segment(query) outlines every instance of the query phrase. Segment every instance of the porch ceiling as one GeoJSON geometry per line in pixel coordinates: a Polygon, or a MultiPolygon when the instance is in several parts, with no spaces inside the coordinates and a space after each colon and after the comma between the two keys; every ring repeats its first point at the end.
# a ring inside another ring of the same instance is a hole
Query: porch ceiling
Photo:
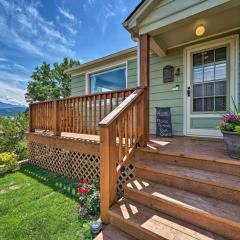
{"type": "Polygon", "coordinates": [[[217,9],[200,13],[180,21],[171,24],[162,28],[156,29],[148,33],[153,40],[157,43],[159,47],[165,51],[168,49],[170,49],[189,44],[196,41],[215,36],[228,32],[235,31],[240,29],[240,6],[236,6],[229,9],[217,9]],[[201,37],[197,37],[195,34],[195,30],[198,25],[204,25],[206,30],[205,34],[201,37]]]}

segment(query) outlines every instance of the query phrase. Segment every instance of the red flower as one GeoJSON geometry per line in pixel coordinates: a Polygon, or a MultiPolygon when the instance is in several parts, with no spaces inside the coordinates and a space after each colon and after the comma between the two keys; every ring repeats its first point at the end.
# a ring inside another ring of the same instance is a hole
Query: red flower
{"type": "Polygon", "coordinates": [[[83,183],[88,183],[88,179],[86,178],[87,179],[83,179],[83,183]]]}
{"type": "Polygon", "coordinates": [[[88,187],[84,188],[83,187],[79,187],[78,190],[80,194],[84,194],[89,192],[90,190],[88,187]]]}
{"type": "Polygon", "coordinates": [[[82,183],[78,183],[78,188],[82,187],[82,183]]]}
{"type": "Polygon", "coordinates": [[[84,189],[85,193],[87,193],[91,190],[87,187],[84,189]]]}

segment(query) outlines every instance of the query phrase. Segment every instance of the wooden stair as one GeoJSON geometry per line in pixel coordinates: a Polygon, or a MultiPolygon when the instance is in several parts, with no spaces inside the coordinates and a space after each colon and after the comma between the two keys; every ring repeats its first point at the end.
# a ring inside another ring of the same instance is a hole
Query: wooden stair
{"type": "Polygon", "coordinates": [[[144,239],[188,240],[196,239],[200,240],[221,239],[225,239],[240,240],[240,165],[238,161],[229,161],[214,159],[201,159],[192,157],[168,155],[144,150],[139,150],[139,161],[135,163],[136,171],[136,177],[127,183],[125,187],[125,193],[124,198],[113,206],[109,211],[110,219],[110,223],[116,227],[138,239],[144,239]]]}

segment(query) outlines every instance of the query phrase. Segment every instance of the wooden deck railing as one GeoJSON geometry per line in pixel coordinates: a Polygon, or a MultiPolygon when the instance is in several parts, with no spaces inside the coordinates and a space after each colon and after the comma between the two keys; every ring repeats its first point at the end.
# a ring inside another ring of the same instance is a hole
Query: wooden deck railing
{"type": "Polygon", "coordinates": [[[129,96],[116,108],[99,123],[100,129],[100,155],[101,159],[100,164],[100,183],[101,219],[106,223],[108,223],[108,209],[116,201],[117,178],[120,173],[122,166],[126,165],[134,152],[138,143],[140,142],[144,132],[144,118],[143,114],[144,100],[144,89],[137,89],[129,96]]]}
{"type": "Polygon", "coordinates": [[[127,97],[136,89],[126,89],[122,90],[107,92],[75,97],[71,97],[63,99],[42,102],[30,104],[30,131],[35,131],[36,129],[47,130],[53,131],[55,135],[60,135],[61,132],[83,133],[90,134],[98,134],[99,130],[98,123],[114,109],[127,97]]]}

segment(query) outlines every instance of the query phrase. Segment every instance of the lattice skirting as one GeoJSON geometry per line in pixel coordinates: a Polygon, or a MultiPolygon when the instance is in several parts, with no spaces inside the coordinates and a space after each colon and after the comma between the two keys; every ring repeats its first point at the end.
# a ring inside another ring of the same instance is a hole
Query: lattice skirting
{"type": "MultiPolygon", "coordinates": [[[[68,151],[63,149],[51,146],[44,144],[33,142],[29,142],[29,161],[33,164],[58,174],[66,176],[72,178],[84,179],[85,178],[91,179],[95,177],[100,177],[100,156],[92,155],[79,152],[72,151],[68,151]]],[[[124,188],[125,183],[133,177],[135,176],[135,169],[132,164],[128,164],[123,170],[120,175],[117,181],[117,187],[118,197],[122,196],[124,188]]]]}

